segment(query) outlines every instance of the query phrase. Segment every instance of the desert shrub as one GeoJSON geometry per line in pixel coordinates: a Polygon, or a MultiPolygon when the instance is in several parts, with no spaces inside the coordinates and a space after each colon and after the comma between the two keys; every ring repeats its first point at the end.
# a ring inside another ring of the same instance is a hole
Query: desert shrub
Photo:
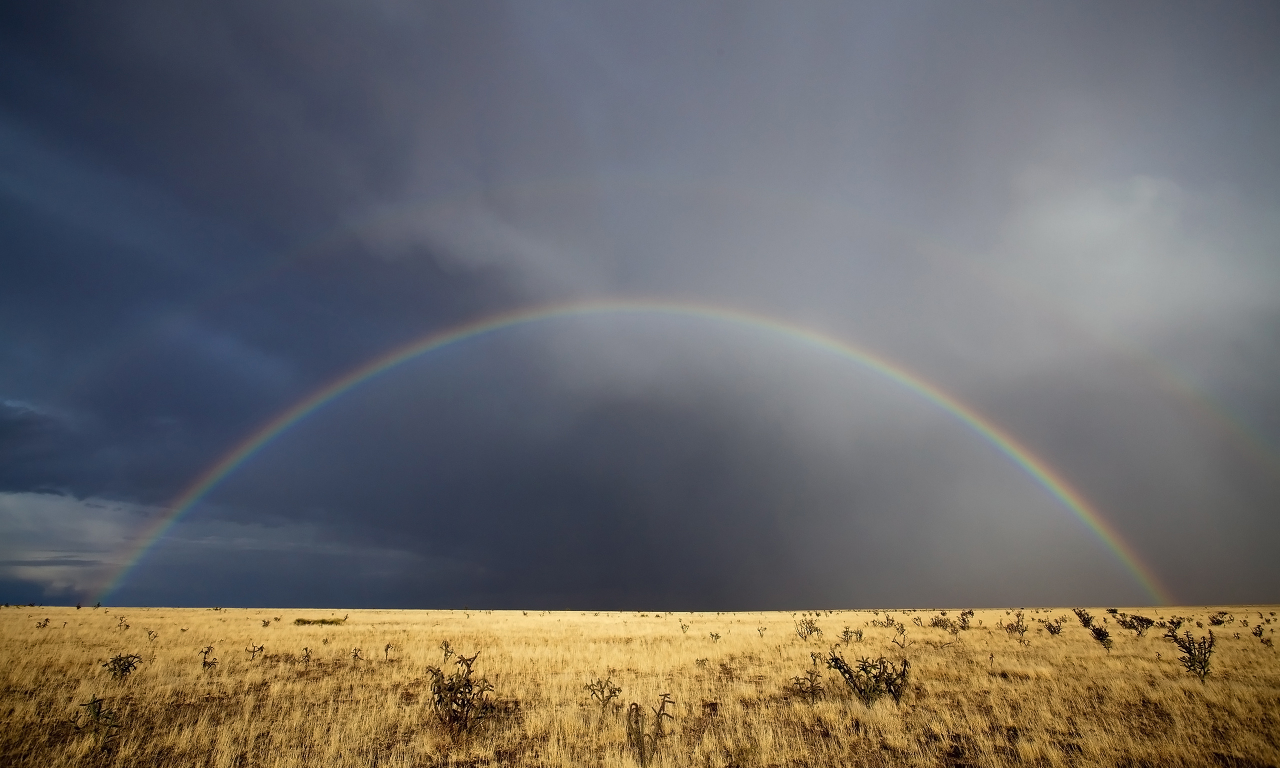
{"type": "Polygon", "coordinates": [[[1062,619],[1051,619],[1049,620],[1041,620],[1041,622],[1050,635],[1056,636],[1061,634],[1063,628],[1062,619]]]}
{"type": "Polygon", "coordinates": [[[72,726],[81,731],[87,730],[94,734],[98,737],[100,746],[105,746],[108,740],[114,737],[122,726],[115,711],[107,708],[102,698],[94,696],[86,703],[79,705],[83,712],[77,712],[71,722],[72,726]],[[80,722],[83,715],[84,721],[80,722]]]}
{"type": "Polygon", "coordinates": [[[619,696],[622,691],[621,687],[614,684],[611,678],[603,678],[587,684],[585,687],[590,694],[591,698],[600,704],[602,715],[610,704],[619,696]]]}
{"type": "Polygon", "coordinates": [[[124,681],[135,669],[142,659],[141,656],[133,654],[119,654],[102,664],[101,666],[107,669],[114,679],[118,681],[124,681]]]}
{"type": "Polygon", "coordinates": [[[217,658],[210,659],[209,657],[214,651],[213,646],[209,645],[197,652],[202,656],[202,669],[205,670],[216,668],[219,662],[217,658]]]}
{"type": "Polygon", "coordinates": [[[1208,620],[1211,626],[1221,626],[1234,620],[1234,616],[1230,616],[1224,611],[1219,611],[1210,616],[1208,620]]]}
{"type": "Polygon", "coordinates": [[[1155,624],[1154,620],[1142,615],[1134,615],[1130,616],[1123,613],[1116,614],[1117,622],[1122,628],[1135,632],[1136,636],[1140,638],[1144,636],[1147,630],[1155,624]]]}
{"type": "Polygon", "coordinates": [[[909,662],[904,658],[898,666],[882,657],[873,661],[864,657],[859,659],[856,667],[852,667],[832,649],[826,660],[828,667],[834,669],[840,674],[856,697],[866,706],[870,707],[885,694],[891,695],[895,703],[899,703],[908,683],[909,662]]]}
{"type": "Polygon", "coordinates": [[[659,706],[650,708],[654,713],[654,720],[651,730],[646,727],[647,716],[643,706],[635,702],[629,705],[626,718],[627,739],[628,745],[635,753],[640,764],[644,768],[654,759],[660,739],[666,735],[663,723],[664,719],[674,719],[672,715],[666,712],[667,705],[673,704],[670,694],[664,693],[660,695],[659,706]]]}
{"type": "Polygon", "coordinates": [[[1100,625],[1094,625],[1089,627],[1091,633],[1094,638],[1108,653],[1113,646],[1113,642],[1107,629],[1100,625]]]}
{"type": "Polygon", "coordinates": [[[265,645],[254,645],[251,640],[250,646],[244,650],[251,655],[251,661],[255,659],[258,654],[265,652],[265,645]]]}
{"type": "Polygon", "coordinates": [[[958,627],[961,631],[966,631],[970,629],[970,621],[976,613],[972,610],[965,610],[960,615],[958,627]]]}
{"type": "Polygon", "coordinates": [[[840,640],[846,645],[853,641],[862,642],[864,634],[862,629],[853,630],[849,626],[845,626],[840,635],[840,640]]]}
{"type": "Polygon", "coordinates": [[[473,667],[479,652],[470,657],[457,654],[455,659],[456,671],[446,676],[442,669],[429,665],[426,670],[430,680],[432,707],[441,724],[449,731],[455,733],[467,733],[496,712],[496,708],[486,695],[495,688],[485,677],[474,677],[473,667]]]}
{"type": "Polygon", "coordinates": [[[795,632],[800,639],[806,641],[815,636],[821,639],[822,631],[813,618],[806,618],[800,620],[795,623],[795,632]]]}
{"type": "Polygon", "coordinates": [[[1019,644],[1026,644],[1025,635],[1029,628],[1024,619],[1024,612],[1020,610],[1015,613],[1014,621],[1007,623],[996,625],[1005,631],[1011,636],[1015,636],[1019,644]]]}
{"type": "Polygon", "coordinates": [[[1195,639],[1188,630],[1181,638],[1174,633],[1166,634],[1183,654],[1179,660],[1187,671],[1198,677],[1203,684],[1210,671],[1210,659],[1215,643],[1214,636],[1211,629],[1207,638],[1195,639]]]}
{"type": "Polygon", "coordinates": [[[1093,617],[1088,611],[1082,608],[1074,608],[1073,612],[1077,617],[1082,627],[1091,630],[1093,627],[1093,617]]]}
{"type": "Polygon", "coordinates": [[[811,706],[823,693],[822,675],[815,667],[806,671],[804,675],[793,677],[789,689],[796,695],[805,699],[811,706]]]}
{"type": "MultiPolygon", "coordinates": [[[[298,618],[295,619],[294,624],[298,626],[315,625],[341,625],[345,623],[347,616],[341,619],[333,618],[312,619],[298,618]]],[[[263,626],[267,626],[266,621],[263,626]]]]}

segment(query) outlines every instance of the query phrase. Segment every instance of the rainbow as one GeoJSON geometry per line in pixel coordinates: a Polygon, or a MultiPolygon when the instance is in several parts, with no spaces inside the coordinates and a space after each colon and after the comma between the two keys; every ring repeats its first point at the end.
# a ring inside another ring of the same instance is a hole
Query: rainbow
{"type": "Polygon", "coordinates": [[[1150,569],[1095,508],[1059,474],[1009,434],[948,393],[893,362],[827,334],[773,317],[729,308],[674,302],[627,300],[573,302],[539,306],[497,314],[429,334],[368,361],[310,394],[255,430],[203,472],[172,501],[163,514],[136,538],[115,577],[99,592],[101,601],[122,585],[129,574],[151,548],[212,489],[276,437],[329,402],[365,382],[412,359],[445,347],[517,326],[548,320],[607,314],[661,315],[718,322],[770,332],[849,360],[897,384],[948,412],[1018,465],[1097,536],[1157,604],[1172,604],[1170,595],[1150,569]]]}

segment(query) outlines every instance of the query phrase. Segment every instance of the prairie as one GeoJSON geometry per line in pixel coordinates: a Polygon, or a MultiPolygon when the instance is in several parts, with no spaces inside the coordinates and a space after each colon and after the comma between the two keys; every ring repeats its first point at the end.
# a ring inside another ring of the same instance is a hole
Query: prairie
{"type": "Polygon", "coordinates": [[[1189,618],[1181,630],[1216,641],[1203,683],[1178,660],[1180,653],[1157,625],[1141,636],[1118,625],[1120,615],[1089,608],[1114,641],[1106,650],[1068,608],[1022,609],[1024,632],[1006,630],[1019,610],[978,610],[960,630],[960,610],[850,610],[746,613],[303,610],[296,609],[24,608],[0,609],[0,763],[9,766],[457,766],[639,766],[641,757],[627,739],[629,704],[641,704],[650,736],[662,693],[673,701],[645,764],[657,766],[739,766],[1280,765],[1280,656],[1269,641],[1280,622],[1274,606],[1118,608],[1120,614],[1189,618]],[[489,681],[487,716],[468,730],[446,728],[433,708],[431,665],[448,674],[458,669],[444,643],[473,661],[474,676],[489,681]],[[833,650],[852,666],[861,657],[911,663],[900,702],[886,695],[868,708],[826,661],[833,650]],[[604,679],[622,691],[603,706],[585,687],[604,679]],[[135,656],[133,670],[114,675],[106,663],[135,656]],[[804,621],[822,631],[802,639],[804,621]],[[1060,633],[1052,634],[1044,622],[1059,619],[1060,633]]]}

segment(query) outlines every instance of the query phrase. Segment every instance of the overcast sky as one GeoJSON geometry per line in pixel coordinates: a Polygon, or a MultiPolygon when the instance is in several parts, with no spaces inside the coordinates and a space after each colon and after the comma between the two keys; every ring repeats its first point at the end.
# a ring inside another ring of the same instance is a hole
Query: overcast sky
{"type": "MultiPolygon", "coordinates": [[[[640,299],[732,308],[823,331],[910,370],[1012,435],[1088,499],[1179,603],[1280,602],[1280,8],[1274,4],[1066,3],[307,3],[8,3],[0,12],[0,602],[91,601],[122,572],[139,540],[194,480],[256,429],[325,384],[402,343],[499,312],[575,300],[640,299]]],[[[847,359],[747,326],[643,313],[554,320],[510,328],[414,359],[339,396],[265,446],[206,494],[106,598],[111,604],[738,610],[832,607],[1146,604],[1153,599],[1099,537],[1024,470],[945,409],[847,359]]]]}

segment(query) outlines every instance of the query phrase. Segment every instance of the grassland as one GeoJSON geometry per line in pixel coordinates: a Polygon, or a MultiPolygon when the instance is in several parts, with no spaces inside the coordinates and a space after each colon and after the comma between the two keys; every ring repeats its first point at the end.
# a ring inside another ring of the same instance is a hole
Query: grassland
{"type": "Polygon", "coordinates": [[[888,627],[885,612],[729,613],[354,611],[341,623],[297,625],[295,619],[342,619],[346,612],[232,609],[0,608],[0,764],[7,766],[486,766],[638,766],[637,754],[628,745],[624,705],[654,706],[663,692],[675,701],[651,766],[733,766],[1280,765],[1280,654],[1251,632],[1259,624],[1266,639],[1280,623],[1275,606],[1223,607],[1231,622],[1209,627],[1214,608],[1119,609],[1152,617],[1189,616],[1192,634],[1218,638],[1205,683],[1183,670],[1175,646],[1155,628],[1138,638],[1101,609],[1090,609],[1110,630],[1115,646],[1107,652],[1067,609],[1027,609],[1024,641],[998,627],[1017,613],[979,610],[964,632],[928,626],[939,611],[891,611],[888,627]],[[440,724],[431,705],[429,664],[450,670],[440,646],[446,639],[457,652],[480,655],[473,668],[494,685],[492,716],[467,733],[454,733],[440,724]],[[869,708],[853,697],[841,677],[811,657],[833,647],[852,664],[860,657],[910,659],[909,685],[899,704],[886,697],[869,708]],[[584,687],[603,677],[622,687],[618,700],[603,708],[584,687]],[[811,670],[821,673],[824,692],[811,702],[794,688],[793,679],[811,670]],[[102,664],[121,654],[141,657],[132,673],[117,681],[102,664]],[[800,639],[795,623],[813,619],[823,635],[800,639]],[[1040,621],[1065,616],[1061,635],[1051,635],[1040,621]],[[862,639],[839,640],[844,627],[863,632],[862,639]],[[216,667],[203,664],[201,650],[211,645],[216,667]]]}

